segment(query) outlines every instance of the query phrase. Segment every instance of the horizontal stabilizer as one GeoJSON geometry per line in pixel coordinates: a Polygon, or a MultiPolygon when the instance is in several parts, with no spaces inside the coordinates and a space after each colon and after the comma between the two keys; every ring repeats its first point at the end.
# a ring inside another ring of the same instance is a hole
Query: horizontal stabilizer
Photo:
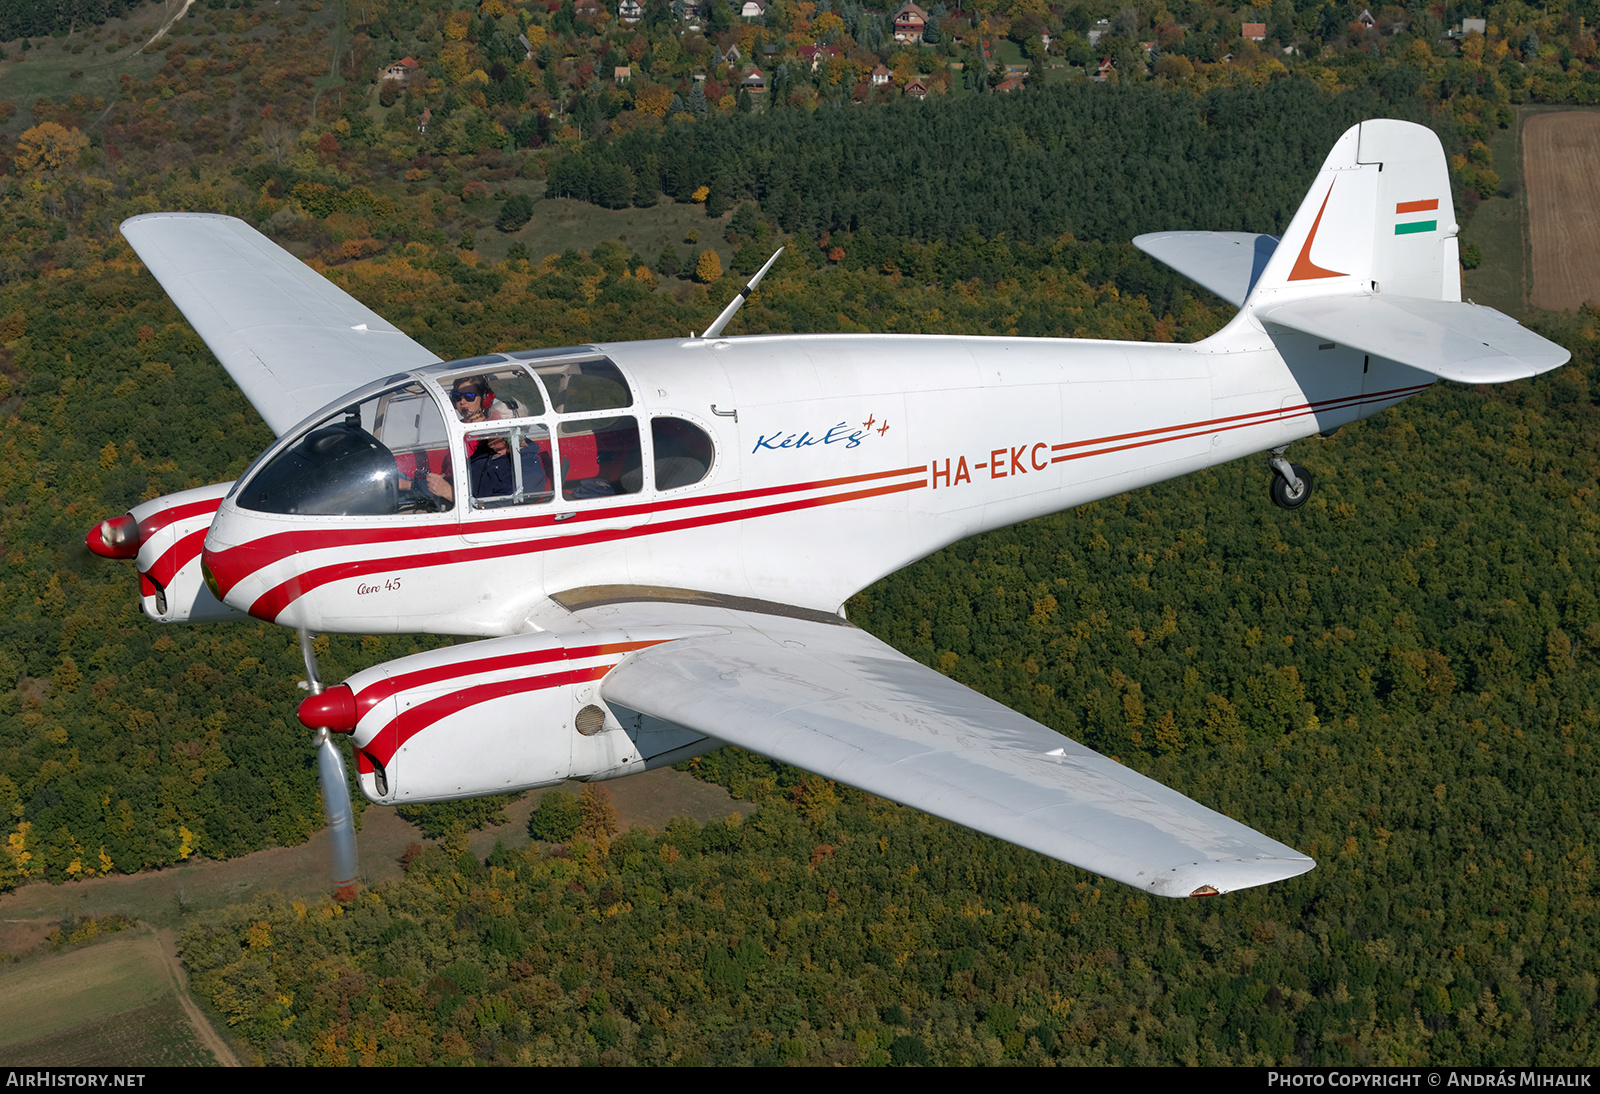
{"type": "Polygon", "coordinates": [[[1184,231],[1145,234],[1134,238],[1132,245],[1238,307],[1243,304],[1277,246],[1277,237],[1241,232],[1184,231]]]}
{"type": "MultiPolygon", "coordinates": [[[[633,653],[605,677],[601,693],[610,701],[898,801],[1150,892],[1173,897],[1224,892],[1297,876],[1315,865],[1303,855],[943,676],[850,626],[732,611],[716,613],[676,605],[669,610],[680,622],[722,626],[725,632],[666,642],[633,653]]],[[[620,610],[640,617],[654,605],[635,605],[620,610]]]]}
{"type": "Polygon", "coordinates": [[[1464,383],[1496,383],[1535,376],[1568,362],[1569,351],[1525,328],[1510,317],[1491,308],[1474,304],[1388,295],[1357,295],[1306,298],[1278,305],[1256,308],[1255,315],[1264,323],[1288,328],[1403,364],[1435,376],[1464,383]]]}

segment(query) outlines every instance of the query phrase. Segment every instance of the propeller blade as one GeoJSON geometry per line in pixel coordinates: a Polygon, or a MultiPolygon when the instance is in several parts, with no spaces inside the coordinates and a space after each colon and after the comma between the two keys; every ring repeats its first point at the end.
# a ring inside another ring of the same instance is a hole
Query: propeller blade
{"type": "Polygon", "coordinates": [[[345,766],[341,752],[325,729],[318,733],[318,763],[325,813],[330,831],[333,866],[333,881],[336,889],[355,884],[358,867],[352,811],[345,766]]]}
{"type": "MultiPolygon", "coordinates": [[[[345,765],[340,748],[333,742],[328,727],[317,728],[313,743],[318,751],[319,780],[330,837],[333,883],[336,891],[354,885],[359,870],[356,849],[352,810],[345,765]]],[[[320,678],[311,634],[303,625],[299,630],[299,639],[307,674],[304,685],[312,696],[320,695],[324,690],[320,678]]]]}

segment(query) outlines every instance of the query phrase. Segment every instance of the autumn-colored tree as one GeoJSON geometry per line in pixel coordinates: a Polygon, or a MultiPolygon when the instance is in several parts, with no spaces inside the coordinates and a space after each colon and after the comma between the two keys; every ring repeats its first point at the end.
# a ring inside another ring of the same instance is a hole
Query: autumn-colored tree
{"type": "Polygon", "coordinates": [[[709,284],[722,276],[722,268],[719,256],[715,250],[708,248],[700,254],[696,267],[696,276],[699,281],[709,284]]]}
{"type": "Polygon", "coordinates": [[[89,138],[76,128],[67,128],[55,122],[47,121],[24,131],[18,140],[15,164],[21,170],[30,170],[36,167],[42,170],[54,171],[74,160],[81,151],[88,147],[89,138]]]}
{"type": "Polygon", "coordinates": [[[578,806],[582,816],[580,831],[586,836],[594,840],[609,839],[619,831],[620,827],[616,811],[608,789],[602,785],[592,783],[585,785],[578,798],[578,806]]]}

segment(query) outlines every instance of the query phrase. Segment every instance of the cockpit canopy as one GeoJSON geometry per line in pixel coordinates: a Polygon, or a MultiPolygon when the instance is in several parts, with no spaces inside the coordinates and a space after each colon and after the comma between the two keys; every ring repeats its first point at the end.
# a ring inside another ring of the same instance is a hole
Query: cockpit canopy
{"type": "Polygon", "coordinates": [[[565,349],[495,355],[448,363],[373,384],[318,412],[273,447],[243,479],[234,499],[241,508],[268,513],[360,517],[484,509],[577,502],[692,486],[710,475],[715,448],[707,431],[680,417],[640,414],[630,382],[610,359],[593,351],[565,349]]]}

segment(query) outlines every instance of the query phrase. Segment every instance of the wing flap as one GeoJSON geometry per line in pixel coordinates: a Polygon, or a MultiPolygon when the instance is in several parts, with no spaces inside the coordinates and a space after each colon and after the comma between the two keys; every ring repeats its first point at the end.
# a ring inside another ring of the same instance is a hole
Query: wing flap
{"type": "Polygon", "coordinates": [[[601,690],[607,701],[664,719],[906,804],[1159,895],[1186,896],[1209,888],[1221,892],[1291,877],[1313,868],[1312,860],[907,658],[858,629],[808,620],[724,611],[721,632],[668,642],[632,654],[605,677],[601,690]]]}
{"type": "Polygon", "coordinates": [[[1240,232],[1185,231],[1152,233],[1135,237],[1132,242],[1134,246],[1238,307],[1242,306],[1277,246],[1277,236],[1240,232]]]}
{"type": "Polygon", "coordinates": [[[1445,379],[1466,383],[1495,383],[1530,377],[1558,367],[1570,360],[1570,353],[1494,309],[1465,302],[1366,294],[1351,296],[1316,297],[1257,309],[1256,314],[1263,323],[1285,327],[1389,359],[1445,379]]]}
{"type": "Polygon", "coordinates": [[[437,362],[439,358],[238,218],[204,214],[155,213],[133,217],[121,225],[122,234],[274,432],[280,435],[315,410],[374,379],[437,362]]]}

